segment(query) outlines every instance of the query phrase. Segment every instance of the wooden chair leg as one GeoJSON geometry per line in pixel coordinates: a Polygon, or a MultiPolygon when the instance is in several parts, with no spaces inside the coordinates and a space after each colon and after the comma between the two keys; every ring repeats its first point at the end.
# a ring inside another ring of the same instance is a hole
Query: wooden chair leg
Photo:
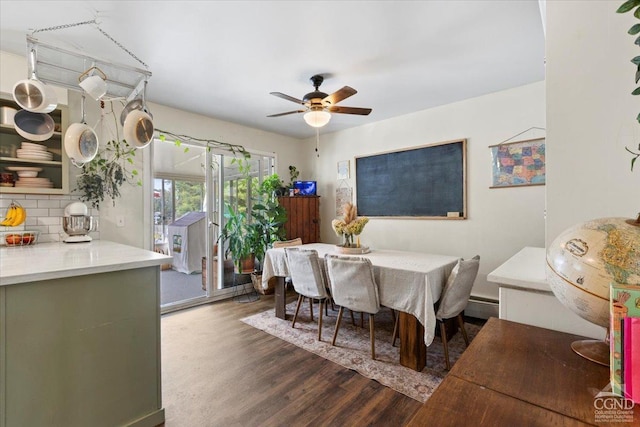
{"type": "Polygon", "coordinates": [[[291,327],[294,328],[295,324],[298,314],[302,301],[304,297],[300,294],[298,298],[297,304],[291,327]]]}
{"type": "Polygon", "coordinates": [[[371,349],[372,359],[375,360],[375,332],[374,315],[369,313],[370,338],[371,344],[371,349]]]}
{"type": "Polygon", "coordinates": [[[468,347],[469,343],[468,335],[464,326],[464,320],[461,312],[457,317],[459,326],[461,330],[466,346],[468,347]]]}
{"type": "Polygon", "coordinates": [[[392,311],[395,315],[394,314],[395,319],[394,326],[392,341],[392,347],[395,347],[396,341],[398,337],[399,327],[399,314],[392,310],[392,311]]]}
{"type": "Polygon", "coordinates": [[[313,308],[313,299],[311,298],[309,298],[310,310],[310,319],[312,323],[314,321],[313,308]]]}
{"type": "Polygon", "coordinates": [[[342,317],[343,313],[343,308],[341,305],[339,308],[338,316],[336,320],[336,323],[332,341],[332,346],[335,346],[335,343],[337,336],[338,331],[342,317]]]}
{"type": "Polygon", "coordinates": [[[323,312],[324,300],[320,300],[319,304],[319,312],[318,317],[319,315],[318,328],[318,341],[321,341],[322,326],[323,312]]]}
{"type": "Polygon", "coordinates": [[[444,322],[439,321],[440,325],[440,329],[441,337],[443,345],[444,352],[446,365],[446,369],[450,371],[450,363],[449,359],[448,346],[446,328],[444,322]]]}
{"type": "Polygon", "coordinates": [[[364,316],[363,312],[360,312],[360,327],[363,328],[364,326],[364,322],[363,318],[364,316]]]}
{"type": "Polygon", "coordinates": [[[351,316],[352,324],[355,327],[356,326],[354,318],[353,311],[351,310],[349,310],[351,316]]]}

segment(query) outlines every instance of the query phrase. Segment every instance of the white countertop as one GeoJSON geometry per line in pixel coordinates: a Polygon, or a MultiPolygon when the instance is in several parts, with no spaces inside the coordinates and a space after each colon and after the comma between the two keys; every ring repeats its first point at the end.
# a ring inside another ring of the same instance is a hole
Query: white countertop
{"type": "Polygon", "coordinates": [[[525,247],[493,271],[487,275],[487,280],[498,284],[501,286],[548,292],[552,292],[546,280],[546,252],[545,248],[533,247],[525,247]]]}
{"type": "Polygon", "coordinates": [[[103,240],[95,240],[90,242],[76,243],[64,243],[60,242],[36,244],[31,246],[13,247],[0,247],[0,286],[91,274],[155,266],[166,263],[173,257],[138,248],[103,240]]]}

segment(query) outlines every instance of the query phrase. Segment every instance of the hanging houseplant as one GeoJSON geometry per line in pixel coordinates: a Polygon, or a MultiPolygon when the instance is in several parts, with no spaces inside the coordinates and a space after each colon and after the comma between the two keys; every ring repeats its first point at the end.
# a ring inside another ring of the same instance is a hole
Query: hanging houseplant
{"type": "Polygon", "coordinates": [[[110,197],[115,207],[115,200],[121,196],[120,188],[125,182],[135,185],[141,186],[142,182],[138,177],[138,171],[133,167],[136,149],[125,140],[119,138],[117,121],[112,107],[110,113],[104,113],[104,103],[101,104],[103,119],[108,114],[112,115],[114,122],[115,138],[107,142],[102,150],[98,152],[94,159],[84,164],[82,172],[77,179],[75,191],[80,192],[80,200],[91,203],[92,207],[99,209],[100,203],[104,201],[105,197],[110,197]]]}
{"type": "MultiPolygon", "coordinates": [[[[625,13],[635,9],[633,13],[635,18],[640,19],[640,0],[628,0],[619,7],[616,12],[619,13],[625,13]]],[[[640,23],[636,23],[628,30],[628,34],[636,36],[634,43],[635,45],[640,46],[640,23]]],[[[630,61],[636,66],[635,79],[636,85],[640,80],[640,56],[636,56],[630,61]]],[[[638,153],[626,147],[624,148],[633,155],[631,162],[631,169],[633,172],[634,164],[639,157],[640,159],[640,143],[638,146],[638,153]]],[[[632,92],[632,95],[640,95],[640,87],[636,87],[632,92]]],[[[640,123],[640,113],[635,119],[640,123]]]]}

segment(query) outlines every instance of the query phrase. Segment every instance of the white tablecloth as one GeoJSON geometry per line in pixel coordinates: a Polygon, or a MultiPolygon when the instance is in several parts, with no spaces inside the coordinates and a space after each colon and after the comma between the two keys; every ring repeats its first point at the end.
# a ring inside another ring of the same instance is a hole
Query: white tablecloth
{"type": "MultiPolygon", "coordinates": [[[[458,257],[411,252],[384,250],[374,250],[361,256],[370,259],[374,267],[375,278],[378,284],[381,304],[390,308],[414,315],[425,328],[425,344],[430,345],[434,337],[436,322],[433,304],[439,299],[444,284],[448,276],[458,261],[458,257]]],[[[284,248],[269,249],[265,256],[262,275],[263,287],[267,284],[268,280],[275,276],[289,276],[284,248]]],[[[329,244],[315,243],[296,247],[306,249],[315,249],[322,259],[326,253],[336,253],[335,245],[329,244]]]]}

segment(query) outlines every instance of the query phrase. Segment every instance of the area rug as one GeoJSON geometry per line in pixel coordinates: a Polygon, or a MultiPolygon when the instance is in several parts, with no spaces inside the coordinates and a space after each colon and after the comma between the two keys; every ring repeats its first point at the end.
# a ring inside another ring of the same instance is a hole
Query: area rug
{"type": "MultiPolygon", "coordinates": [[[[310,321],[308,301],[301,306],[295,328],[291,328],[291,319],[285,320],[275,317],[273,309],[241,319],[245,323],[320,356],[378,382],[420,402],[425,402],[447,374],[442,344],[439,335],[427,349],[427,364],[421,373],[399,365],[399,340],[396,347],[392,346],[393,319],[390,308],[383,308],[375,317],[375,338],[376,360],[371,359],[368,322],[366,314],[362,328],[360,325],[360,315],[355,313],[355,327],[352,323],[349,311],[345,310],[336,341],[336,346],[332,346],[331,342],[337,316],[337,306],[335,311],[329,308],[328,315],[323,316],[322,342],[317,340],[317,317],[318,305],[314,304],[314,322],[310,321]]],[[[457,360],[466,347],[461,333],[457,332],[449,343],[449,356],[452,364],[457,360]]],[[[465,328],[471,341],[481,327],[466,323],[465,328]]],[[[295,301],[287,305],[287,313],[291,314],[295,312],[295,301]]]]}

